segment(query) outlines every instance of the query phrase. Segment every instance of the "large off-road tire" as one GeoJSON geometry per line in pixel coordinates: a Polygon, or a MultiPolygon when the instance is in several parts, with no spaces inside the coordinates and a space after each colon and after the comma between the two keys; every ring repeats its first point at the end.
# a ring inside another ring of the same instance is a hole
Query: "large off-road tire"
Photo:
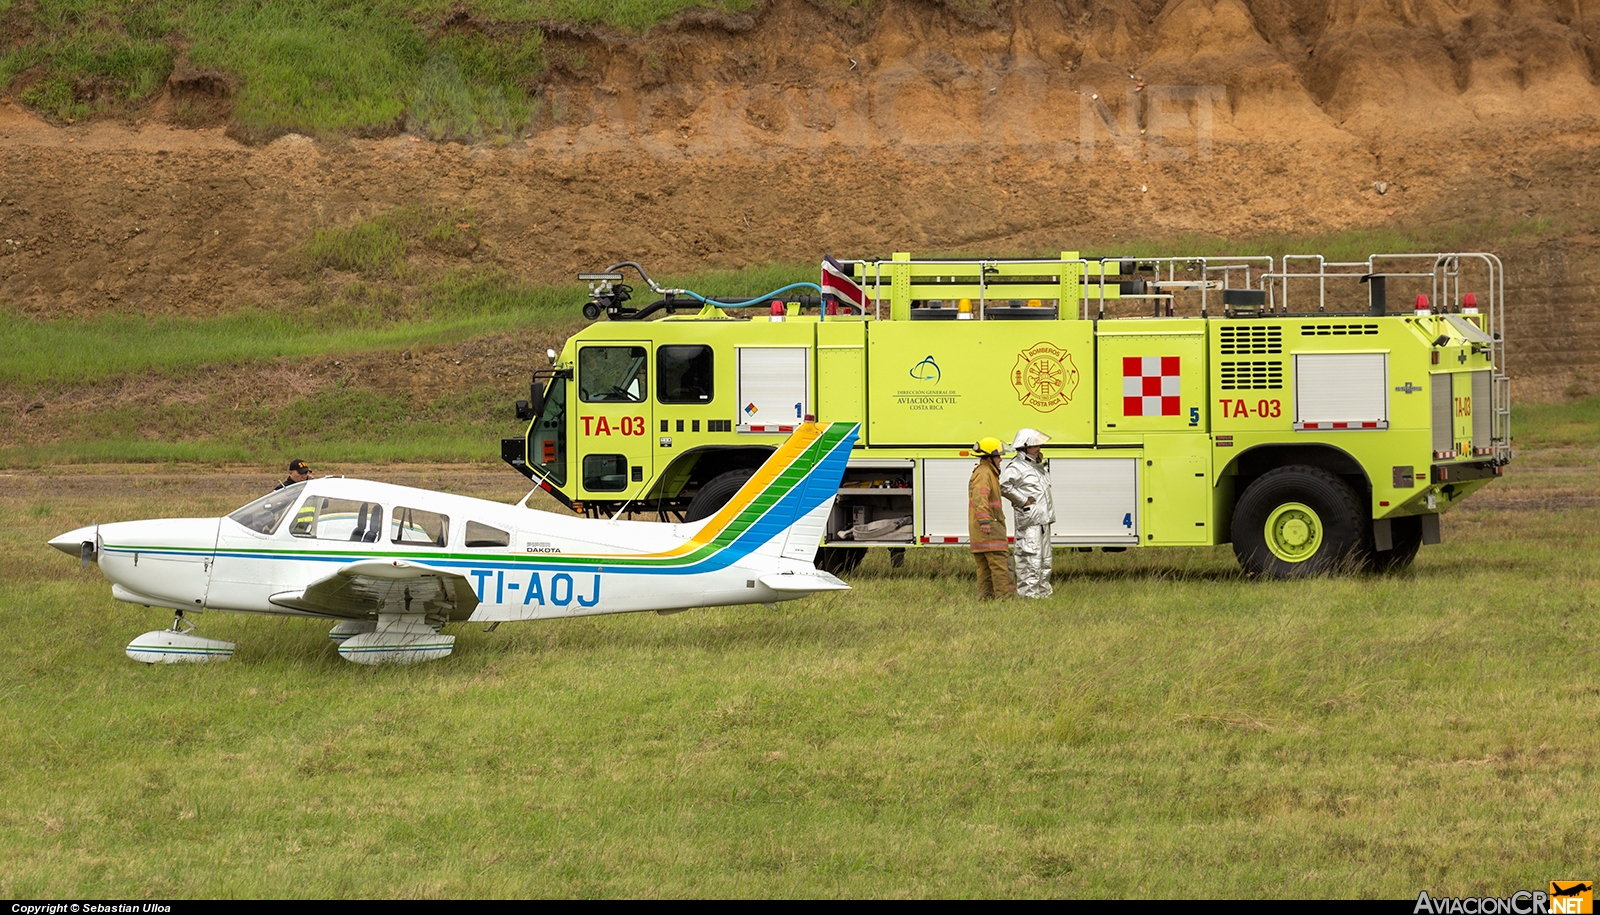
{"type": "Polygon", "coordinates": [[[1382,573],[1400,572],[1411,565],[1423,542],[1422,520],[1420,516],[1409,516],[1392,519],[1391,524],[1392,549],[1381,551],[1374,550],[1372,557],[1372,567],[1375,572],[1382,573]]]}
{"type": "Polygon", "coordinates": [[[817,568],[835,575],[847,574],[857,568],[866,557],[866,548],[832,547],[819,547],[814,564],[817,568]]]}
{"type": "Polygon", "coordinates": [[[1242,568],[1250,574],[1276,578],[1295,578],[1340,571],[1359,571],[1369,564],[1372,552],[1371,522],[1361,501],[1345,482],[1330,472],[1310,466],[1294,465],[1273,470],[1250,484],[1236,504],[1231,531],[1235,553],[1242,568]]]}
{"type": "Polygon", "coordinates": [[[708,481],[693,498],[684,517],[686,522],[698,521],[709,517],[724,506],[754,473],[754,469],[747,468],[724,472],[708,481]]]}

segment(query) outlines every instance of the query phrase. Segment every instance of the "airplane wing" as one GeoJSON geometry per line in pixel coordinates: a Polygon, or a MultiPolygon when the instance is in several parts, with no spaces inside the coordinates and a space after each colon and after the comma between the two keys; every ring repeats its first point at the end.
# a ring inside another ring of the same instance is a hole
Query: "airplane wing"
{"type": "Polygon", "coordinates": [[[291,609],[324,616],[351,619],[368,619],[379,613],[424,613],[431,616],[464,621],[476,608],[479,601],[468,579],[455,572],[400,560],[372,560],[352,562],[301,590],[281,592],[270,596],[271,603],[291,609]]]}

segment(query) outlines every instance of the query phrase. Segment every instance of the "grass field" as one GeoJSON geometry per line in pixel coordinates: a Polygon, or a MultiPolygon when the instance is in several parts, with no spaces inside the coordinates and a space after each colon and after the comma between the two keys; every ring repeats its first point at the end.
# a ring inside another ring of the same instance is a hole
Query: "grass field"
{"type": "MultiPolygon", "coordinates": [[[[1238,576],[1229,549],[1058,555],[1054,600],[980,606],[964,555],[916,552],[899,571],[875,554],[852,578],[856,591],[782,605],[507,626],[492,634],[461,626],[452,658],[416,668],[365,669],[339,660],[320,622],[207,614],[203,634],[239,642],[235,661],[211,667],[144,668],[121,656],[130,637],[167,623],[166,613],[113,603],[103,577],[44,546],[45,538],[91,520],[217,513],[244,503],[267,482],[255,471],[65,468],[1,476],[0,497],[0,749],[7,803],[0,810],[0,896],[124,898],[182,896],[1086,896],[1393,897],[1508,893],[1590,873],[1600,856],[1595,580],[1600,531],[1594,444],[1600,411],[1592,401],[1575,411],[1519,412],[1521,435],[1540,444],[1501,481],[1444,520],[1445,544],[1424,549],[1412,572],[1396,577],[1258,583],[1238,576]]],[[[471,471],[469,491],[511,499],[518,479],[471,471]]]]}

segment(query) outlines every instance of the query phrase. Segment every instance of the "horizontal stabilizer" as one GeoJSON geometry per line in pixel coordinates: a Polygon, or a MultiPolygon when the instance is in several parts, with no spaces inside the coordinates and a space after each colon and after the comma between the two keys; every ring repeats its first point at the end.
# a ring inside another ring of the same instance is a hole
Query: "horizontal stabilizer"
{"type": "Polygon", "coordinates": [[[827,572],[819,570],[812,570],[793,573],[771,573],[758,578],[761,584],[774,591],[789,593],[809,593],[825,591],[851,590],[846,582],[827,572]]]}

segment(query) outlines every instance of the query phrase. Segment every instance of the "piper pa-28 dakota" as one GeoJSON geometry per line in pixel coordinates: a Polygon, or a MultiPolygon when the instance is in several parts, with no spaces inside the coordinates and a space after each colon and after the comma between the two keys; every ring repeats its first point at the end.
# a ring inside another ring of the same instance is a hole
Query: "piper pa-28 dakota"
{"type": "Polygon", "coordinates": [[[408,663],[446,657],[456,637],[439,632],[446,623],[516,621],[784,601],[850,586],[812,564],[859,427],[849,423],[802,424],[721,509],[701,522],[678,523],[576,518],[487,500],[356,479],[329,478],[288,485],[222,518],[127,521],[83,527],[50,540],[50,545],[99,567],[119,601],[176,610],[172,628],[145,633],[127,647],[129,658],[150,662],[227,660],[235,645],[198,636],[184,614],[206,610],[311,617],[338,621],[329,634],[344,658],[360,663],[408,663]]]}

